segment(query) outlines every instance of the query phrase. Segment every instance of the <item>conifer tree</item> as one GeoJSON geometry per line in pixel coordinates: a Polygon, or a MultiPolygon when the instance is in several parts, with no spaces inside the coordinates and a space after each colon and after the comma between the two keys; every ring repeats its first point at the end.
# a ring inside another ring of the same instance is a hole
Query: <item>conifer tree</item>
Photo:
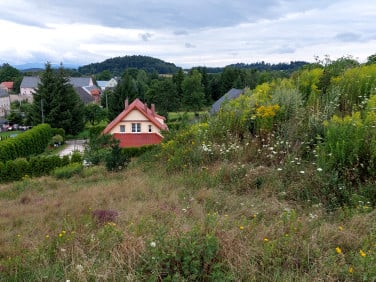
{"type": "Polygon", "coordinates": [[[31,115],[33,124],[46,123],[50,124],[54,128],[63,128],[67,134],[76,134],[84,128],[84,106],[78,95],[71,84],[65,74],[63,66],[60,66],[59,70],[55,72],[52,69],[50,63],[46,63],[46,68],[41,77],[41,81],[36,92],[34,93],[34,97],[31,115]]]}

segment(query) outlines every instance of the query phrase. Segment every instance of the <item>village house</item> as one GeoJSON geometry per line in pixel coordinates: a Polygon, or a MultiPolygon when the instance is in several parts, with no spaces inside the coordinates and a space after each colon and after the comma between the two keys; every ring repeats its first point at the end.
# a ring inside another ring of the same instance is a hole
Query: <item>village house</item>
{"type": "Polygon", "coordinates": [[[130,104],[128,104],[128,98],[125,102],[125,109],[104,129],[103,133],[113,135],[115,139],[119,140],[120,142],[119,146],[123,148],[126,147],[137,147],[156,144],[160,143],[163,139],[162,132],[168,130],[167,124],[165,124],[165,117],[161,116],[156,113],[154,104],[149,108],[146,103],[144,103],[138,99],[136,99],[130,104]]]}
{"type": "Polygon", "coordinates": [[[4,117],[5,116],[9,113],[10,109],[10,96],[6,88],[0,87],[0,117],[4,117]]]}
{"type": "MultiPolygon", "coordinates": [[[[69,82],[73,87],[81,99],[84,104],[95,102],[99,104],[101,91],[94,83],[92,77],[70,77],[69,82]]],[[[26,100],[32,104],[33,99],[33,95],[38,87],[38,85],[40,82],[40,78],[37,76],[25,76],[22,81],[20,87],[20,100],[26,100]]]]}

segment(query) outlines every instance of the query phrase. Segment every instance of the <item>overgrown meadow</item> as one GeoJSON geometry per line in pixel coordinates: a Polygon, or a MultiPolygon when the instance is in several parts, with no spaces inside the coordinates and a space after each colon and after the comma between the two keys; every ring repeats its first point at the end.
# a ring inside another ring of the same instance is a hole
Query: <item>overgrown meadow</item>
{"type": "Polygon", "coordinates": [[[376,281],[376,184],[375,171],[376,143],[376,65],[353,65],[350,59],[341,59],[326,66],[312,66],[295,73],[289,78],[259,85],[236,100],[227,101],[218,114],[204,117],[194,123],[169,132],[161,145],[132,160],[124,171],[110,172],[100,165],[85,168],[69,178],[58,179],[53,176],[30,178],[0,186],[0,227],[0,280],[7,281],[292,281],[376,281]]]}

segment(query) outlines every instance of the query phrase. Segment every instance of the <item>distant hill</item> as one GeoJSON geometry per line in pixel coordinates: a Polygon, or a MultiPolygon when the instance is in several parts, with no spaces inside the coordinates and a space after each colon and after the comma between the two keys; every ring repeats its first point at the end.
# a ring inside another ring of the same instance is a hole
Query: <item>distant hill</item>
{"type": "Polygon", "coordinates": [[[91,63],[91,64],[79,67],[78,70],[81,74],[86,75],[98,74],[99,73],[106,70],[110,71],[114,75],[122,75],[124,71],[128,68],[133,68],[142,69],[148,72],[156,72],[160,74],[168,74],[175,73],[180,69],[175,64],[166,62],[159,59],[147,56],[135,55],[131,56],[128,56],[111,58],[99,63],[91,63]]]}
{"type": "MultiPolygon", "coordinates": [[[[19,70],[25,72],[31,71],[32,72],[37,72],[45,69],[45,63],[36,62],[34,63],[28,63],[19,65],[15,65],[14,67],[19,70]]],[[[78,65],[70,64],[64,64],[63,62],[63,67],[66,69],[77,69],[78,65]]],[[[51,64],[51,67],[54,68],[59,68],[60,66],[60,64],[51,64]]]]}
{"type": "Polygon", "coordinates": [[[308,62],[300,61],[292,61],[289,63],[282,63],[274,64],[266,63],[264,61],[250,64],[239,63],[230,65],[227,67],[231,67],[245,69],[253,69],[261,71],[291,71],[289,72],[295,71],[299,69],[305,65],[309,64],[308,62]]]}

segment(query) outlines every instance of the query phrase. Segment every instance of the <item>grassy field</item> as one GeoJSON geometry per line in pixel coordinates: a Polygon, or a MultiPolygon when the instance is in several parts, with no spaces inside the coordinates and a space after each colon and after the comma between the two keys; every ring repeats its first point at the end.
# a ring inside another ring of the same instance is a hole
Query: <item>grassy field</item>
{"type": "Polygon", "coordinates": [[[51,177],[32,179],[25,177],[23,181],[0,186],[0,281],[159,281],[165,277],[168,281],[374,281],[376,260],[376,211],[369,207],[345,208],[329,212],[323,206],[289,201],[280,190],[282,180],[277,171],[264,167],[243,167],[247,173],[248,188],[239,191],[239,179],[227,173],[236,163],[215,162],[206,167],[170,174],[165,171],[163,163],[135,160],[124,172],[110,173],[100,166],[85,169],[81,175],[65,180],[57,180],[51,177]],[[258,183],[251,179],[261,179],[258,183]]]}

